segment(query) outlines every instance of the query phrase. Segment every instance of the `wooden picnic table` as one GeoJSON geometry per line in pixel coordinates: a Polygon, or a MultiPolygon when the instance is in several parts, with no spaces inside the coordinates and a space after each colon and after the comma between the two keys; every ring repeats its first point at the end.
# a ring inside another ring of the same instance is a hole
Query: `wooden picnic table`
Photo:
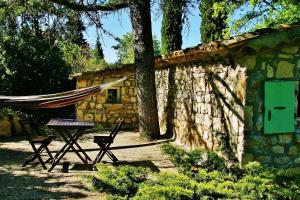
{"type": "Polygon", "coordinates": [[[48,171],[50,172],[59,162],[64,156],[64,155],[72,149],[84,164],[88,167],[88,161],[92,161],[91,159],[86,153],[80,146],[77,141],[85,132],[86,129],[94,127],[94,123],[90,121],[84,121],[73,119],[51,119],[47,124],[48,127],[54,129],[57,134],[64,140],[65,144],[58,152],[54,157],[51,168],[48,171]]]}

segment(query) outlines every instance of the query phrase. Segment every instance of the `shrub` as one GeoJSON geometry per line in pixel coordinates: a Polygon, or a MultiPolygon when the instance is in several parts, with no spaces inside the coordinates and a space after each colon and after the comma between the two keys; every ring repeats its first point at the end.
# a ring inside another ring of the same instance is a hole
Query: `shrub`
{"type": "Polygon", "coordinates": [[[144,168],[139,167],[123,166],[114,168],[110,168],[102,164],[97,166],[99,171],[93,179],[93,185],[98,191],[107,193],[107,199],[116,200],[132,199],[137,200],[146,200],[150,199],[167,200],[176,200],[213,199],[248,199],[252,200],[261,199],[280,199],[285,200],[300,199],[300,190],[299,185],[300,175],[288,170],[269,168],[263,168],[259,162],[252,162],[246,165],[242,174],[236,175],[235,174],[229,175],[226,170],[223,160],[213,153],[210,154],[200,150],[196,150],[188,152],[168,144],[163,146],[163,150],[169,154],[174,164],[182,170],[184,174],[171,172],[167,173],[154,173],[144,168]],[[204,154],[207,159],[202,159],[204,154]],[[199,164],[199,161],[206,161],[199,164]],[[195,166],[198,170],[194,170],[195,166]]]}
{"type": "Polygon", "coordinates": [[[194,193],[194,189],[196,186],[196,182],[192,180],[188,177],[184,175],[175,173],[161,173],[157,174],[152,174],[149,179],[140,185],[137,194],[132,198],[137,200],[148,199],[156,199],[160,200],[161,199],[167,200],[184,199],[182,200],[189,199],[193,199],[194,193]]]}
{"type": "Polygon", "coordinates": [[[114,168],[110,168],[104,165],[105,164],[100,164],[98,165],[97,166],[98,172],[92,181],[93,181],[93,185],[97,190],[101,192],[105,192],[119,195],[124,196],[131,196],[135,194],[138,188],[138,184],[141,183],[147,179],[149,172],[149,170],[145,168],[140,167],[126,166],[122,166],[114,168]]]}
{"type": "Polygon", "coordinates": [[[227,169],[226,170],[225,160],[217,155],[217,154],[213,152],[209,152],[199,149],[194,150],[190,151],[186,151],[180,148],[174,146],[170,144],[164,144],[163,146],[162,144],[162,149],[165,153],[169,155],[171,159],[175,166],[180,168],[183,172],[188,173],[194,170],[197,170],[197,168],[202,168],[207,170],[208,171],[218,170],[221,171],[226,171],[227,169]]]}
{"type": "Polygon", "coordinates": [[[167,186],[169,187],[163,186],[154,185],[152,186],[146,186],[142,187],[133,199],[134,200],[147,200],[151,199],[156,200],[192,200],[193,198],[193,191],[181,187],[175,186],[167,186]]]}

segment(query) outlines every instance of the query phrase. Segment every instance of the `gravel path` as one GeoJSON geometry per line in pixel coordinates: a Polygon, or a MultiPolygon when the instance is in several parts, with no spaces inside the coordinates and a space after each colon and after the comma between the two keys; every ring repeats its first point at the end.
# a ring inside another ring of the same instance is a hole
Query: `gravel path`
{"type": "MultiPolygon", "coordinates": [[[[93,172],[85,170],[76,154],[71,152],[66,154],[60,164],[55,167],[53,171],[49,173],[40,166],[37,162],[29,165],[24,168],[21,166],[25,158],[29,156],[31,152],[31,147],[24,137],[0,140],[0,199],[63,199],[103,199],[103,195],[97,192],[91,191],[84,182],[84,176],[88,175],[92,175],[93,172]],[[62,162],[70,162],[69,173],[62,173],[62,162]]],[[[125,164],[148,167],[156,171],[175,170],[174,167],[166,155],[161,153],[160,146],[161,141],[150,143],[142,139],[137,132],[120,132],[115,139],[115,143],[112,145],[114,154],[125,164]],[[134,146],[134,148],[126,148],[134,146]]],[[[93,143],[93,137],[96,133],[89,133],[80,138],[79,142],[82,147],[87,150],[89,156],[94,159],[98,150],[98,146],[93,143]]],[[[60,149],[64,143],[61,141],[55,141],[49,147],[51,151],[55,152],[60,149]]],[[[103,161],[110,161],[106,156],[103,161]]]]}

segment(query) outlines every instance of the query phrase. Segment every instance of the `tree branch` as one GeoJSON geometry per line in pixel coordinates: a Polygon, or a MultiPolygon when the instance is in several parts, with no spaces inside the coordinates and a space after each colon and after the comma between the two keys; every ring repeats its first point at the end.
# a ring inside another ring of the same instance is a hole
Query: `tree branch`
{"type": "Polygon", "coordinates": [[[89,5],[82,4],[68,1],[69,0],[50,0],[51,2],[68,7],[69,8],[78,11],[114,11],[126,8],[129,6],[127,2],[119,3],[114,3],[98,5],[93,4],[89,5]]]}
{"type": "Polygon", "coordinates": [[[265,0],[262,2],[269,6],[274,10],[276,11],[278,10],[274,7],[276,6],[274,6],[269,2],[266,0],[265,0]]]}

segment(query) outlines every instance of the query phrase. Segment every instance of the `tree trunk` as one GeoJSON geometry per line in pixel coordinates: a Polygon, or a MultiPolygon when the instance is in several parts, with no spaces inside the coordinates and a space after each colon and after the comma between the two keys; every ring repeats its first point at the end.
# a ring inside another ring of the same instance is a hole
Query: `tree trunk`
{"type": "Polygon", "coordinates": [[[139,124],[141,134],[144,135],[150,139],[156,139],[160,137],[160,132],[158,118],[155,80],[154,61],[153,47],[151,25],[150,0],[130,0],[130,12],[134,38],[134,48],[135,70],[136,87],[137,89],[139,124]]]}

